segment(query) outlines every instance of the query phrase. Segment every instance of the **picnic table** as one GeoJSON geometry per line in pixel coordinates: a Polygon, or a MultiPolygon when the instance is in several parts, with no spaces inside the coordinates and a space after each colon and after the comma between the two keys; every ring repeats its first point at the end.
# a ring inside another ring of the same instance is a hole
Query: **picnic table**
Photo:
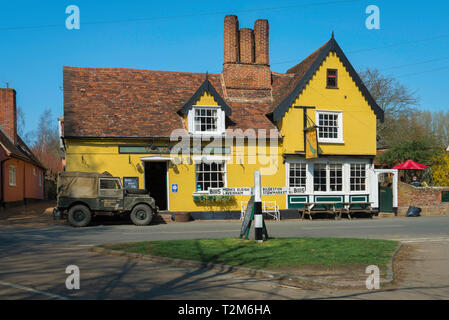
{"type": "Polygon", "coordinates": [[[346,202],[342,203],[344,208],[343,212],[345,212],[350,220],[352,218],[351,214],[357,212],[363,212],[368,213],[370,214],[370,218],[372,218],[374,213],[372,206],[373,202],[361,202],[358,201],[354,202],[346,202]]]}
{"type": "Polygon", "coordinates": [[[337,208],[337,205],[341,205],[343,203],[341,202],[318,202],[312,203],[306,202],[303,209],[298,209],[298,211],[303,214],[301,214],[301,218],[303,221],[305,214],[308,214],[310,220],[312,220],[312,215],[318,213],[325,213],[332,214],[334,215],[334,219],[336,219],[341,216],[341,213],[343,209],[343,205],[339,208],[337,208]]]}
{"type": "Polygon", "coordinates": [[[310,220],[313,220],[312,215],[317,213],[321,213],[334,214],[334,220],[341,219],[342,213],[347,213],[348,219],[352,219],[352,214],[356,212],[363,212],[370,213],[370,217],[371,219],[374,213],[372,206],[371,206],[373,202],[313,202],[304,203],[304,208],[297,210],[301,215],[301,219],[303,220],[306,213],[308,215],[310,220]]]}

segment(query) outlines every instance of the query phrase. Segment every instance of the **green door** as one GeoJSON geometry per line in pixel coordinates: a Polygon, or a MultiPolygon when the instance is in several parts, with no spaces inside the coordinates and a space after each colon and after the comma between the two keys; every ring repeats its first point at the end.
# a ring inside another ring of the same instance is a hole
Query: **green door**
{"type": "Polygon", "coordinates": [[[379,186],[379,204],[380,212],[393,212],[393,192],[391,187],[383,186],[379,186]]]}

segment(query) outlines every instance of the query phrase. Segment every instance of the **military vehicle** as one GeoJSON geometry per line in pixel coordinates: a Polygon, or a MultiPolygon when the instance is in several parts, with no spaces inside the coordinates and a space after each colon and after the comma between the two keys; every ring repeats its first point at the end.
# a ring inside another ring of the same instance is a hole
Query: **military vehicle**
{"type": "Polygon", "coordinates": [[[133,223],[140,226],[148,225],[152,220],[158,209],[148,191],[139,189],[123,189],[120,178],[114,177],[108,173],[70,172],[61,172],[58,177],[57,190],[57,206],[54,210],[53,214],[55,219],[62,218],[67,219],[70,224],[75,227],[85,227],[90,223],[93,216],[98,215],[119,215],[117,216],[129,215],[133,223]]]}

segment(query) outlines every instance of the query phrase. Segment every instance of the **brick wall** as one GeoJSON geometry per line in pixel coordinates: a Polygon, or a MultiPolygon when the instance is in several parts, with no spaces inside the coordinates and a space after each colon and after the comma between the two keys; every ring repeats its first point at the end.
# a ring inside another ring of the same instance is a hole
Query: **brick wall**
{"type": "Polygon", "coordinates": [[[5,133],[10,137],[12,141],[16,142],[17,123],[16,114],[16,93],[14,89],[6,88],[0,88],[0,125],[5,133]]]}
{"type": "Polygon", "coordinates": [[[449,202],[441,202],[441,191],[449,191],[449,187],[415,187],[409,184],[399,182],[398,187],[398,216],[405,216],[409,206],[414,206],[422,209],[421,215],[426,216],[436,216],[449,215],[449,202]]]}
{"type": "Polygon", "coordinates": [[[227,15],[224,21],[224,53],[223,78],[226,94],[226,98],[236,102],[254,102],[252,97],[261,96],[263,101],[257,102],[265,102],[264,100],[271,99],[271,72],[269,64],[269,37],[268,21],[261,19],[257,20],[254,25],[254,29],[245,28],[239,29],[238,17],[231,15],[227,15]],[[245,97],[242,97],[242,90],[247,90],[245,97]]]}

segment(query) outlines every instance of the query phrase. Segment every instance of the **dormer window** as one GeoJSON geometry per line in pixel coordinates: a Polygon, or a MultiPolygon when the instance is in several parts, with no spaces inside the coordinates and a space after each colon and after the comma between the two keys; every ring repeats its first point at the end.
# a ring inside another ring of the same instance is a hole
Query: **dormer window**
{"type": "Polygon", "coordinates": [[[327,88],[335,89],[339,87],[338,86],[337,79],[338,79],[337,74],[337,69],[327,69],[327,88]]]}
{"type": "Polygon", "coordinates": [[[223,111],[220,107],[212,106],[211,107],[205,106],[194,106],[189,112],[189,132],[196,134],[220,134],[224,132],[225,128],[225,116],[223,111]]]}

